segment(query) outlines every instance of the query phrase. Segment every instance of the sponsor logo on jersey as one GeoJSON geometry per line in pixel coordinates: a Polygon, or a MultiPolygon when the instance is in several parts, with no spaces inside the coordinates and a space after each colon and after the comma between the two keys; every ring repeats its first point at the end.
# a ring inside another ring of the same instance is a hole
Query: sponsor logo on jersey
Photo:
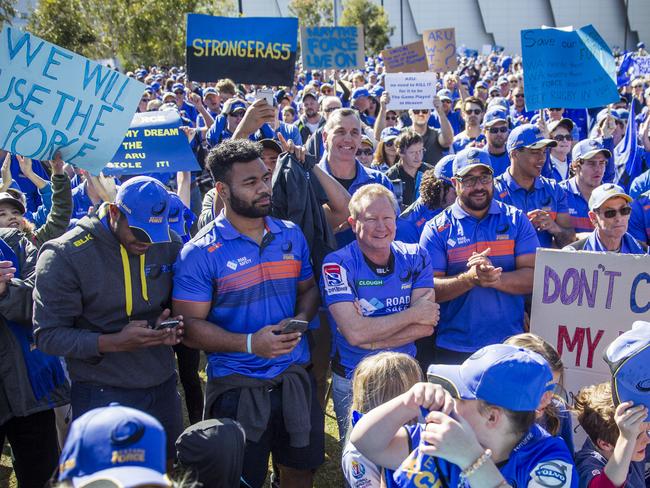
{"type": "Polygon", "coordinates": [[[384,308],[385,306],[383,302],[376,298],[372,298],[369,300],[363,298],[358,302],[361,308],[364,316],[372,315],[375,312],[384,308]]]}
{"type": "Polygon", "coordinates": [[[239,266],[244,266],[250,264],[251,264],[252,260],[250,258],[246,257],[240,257],[236,259],[239,266]]]}
{"type": "Polygon", "coordinates": [[[236,262],[232,261],[228,261],[226,264],[226,266],[230,269],[234,271],[237,269],[238,265],[236,262]]]}
{"type": "Polygon", "coordinates": [[[570,484],[571,472],[571,467],[565,462],[557,460],[552,461],[547,461],[537,464],[531,473],[532,480],[537,483],[538,486],[549,488],[558,488],[570,484]]]}
{"type": "Polygon", "coordinates": [[[351,293],[351,289],[348,285],[347,280],[346,270],[338,264],[332,263],[325,263],[323,266],[323,276],[326,292],[331,295],[338,294],[351,293]]]}
{"type": "Polygon", "coordinates": [[[457,243],[461,245],[464,244],[469,243],[470,241],[470,239],[464,236],[458,236],[457,239],[457,243]]]}
{"type": "Polygon", "coordinates": [[[223,244],[222,242],[218,242],[207,248],[209,249],[207,249],[209,253],[211,253],[220,248],[223,244]]]}
{"type": "Polygon", "coordinates": [[[363,477],[365,475],[366,469],[365,471],[365,466],[357,461],[352,461],[351,465],[352,473],[352,474],[355,479],[359,479],[363,477]]]}
{"type": "Polygon", "coordinates": [[[510,238],[509,234],[497,234],[496,236],[496,240],[508,240],[510,238]]]}
{"type": "Polygon", "coordinates": [[[456,245],[456,241],[452,240],[454,239],[451,239],[451,238],[447,240],[447,245],[450,247],[454,247],[456,245]]]}
{"type": "Polygon", "coordinates": [[[383,286],[384,282],[380,279],[372,279],[370,280],[358,280],[357,285],[360,286],[383,286]]]}
{"type": "Polygon", "coordinates": [[[283,260],[294,260],[295,258],[296,257],[292,254],[283,254],[283,260]]]}
{"type": "Polygon", "coordinates": [[[446,224],[439,226],[438,226],[437,230],[439,233],[444,231],[445,230],[450,227],[451,224],[450,223],[446,223],[446,224]]]}

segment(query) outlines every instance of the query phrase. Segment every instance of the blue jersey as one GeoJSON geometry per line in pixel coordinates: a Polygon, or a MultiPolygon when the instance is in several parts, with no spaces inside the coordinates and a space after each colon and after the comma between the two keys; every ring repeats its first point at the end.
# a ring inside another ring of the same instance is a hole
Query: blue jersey
{"type": "MultiPolygon", "coordinates": [[[[618,253],[623,254],[646,254],[647,250],[641,247],[641,246],[631,234],[625,233],[622,238],[621,245],[618,253]]],[[[582,250],[586,251],[603,252],[609,252],[602,243],[598,236],[596,229],[589,234],[582,250]]],[[[563,249],[570,250],[576,250],[572,245],[568,245],[563,249]]]]}
{"type": "Polygon", "coordinates": [[[650,244],[650,190],[631,203],[632,211],[628,226],[628,232],[638,240],[647,244],[650,244]]]}
{"type": "Polygon", "coordinates": [[[650,169],[649,169],[634,179],[631,184],[629,194],[633,198],[637,198],[642,194],[650,190],[650,169]]]}
{"type": "MultiPolygon", "coordinates": [[[[578,475],[574,465],[572,456],[562,439],[552,436],[535,423],[523,438],[511,452],[508,460],[497,464],[498,469],[509,485],[514,488],[578,488],[578,475]]],[[[461,483],[460,478],[461,468],[441,458],[436,458],[438,474],[448,482],[442,486],[469,488],[469,484],[466,480],[461,483]]],[[[419,446],[422,423],[415,426],[407,426],[413,446],[419,446]]]]}
{"type": "MultiPolygon", "coordinates": [[[[526,216],[519,210],[509,205],[493,200],[485,217],[479,220],[469,214],[456,202],[426,224],[420,240],[420,245],[428,250],[431,256],[433,271],[443,273],[449,277],[467,271],[467,262],[473,253],[491,249],[489,257],[495,267],[502,267],[504,272],[514,271],[516,267],[516,257],[527,254],[534,254],[539,244],[535,231],[526,216]]],[[[492,288],[475,287],[459,297],[441,304],[439,322],[436,329],[436,344],[440,347],[461,352],[473,352],[489,344],[502,343],[508,336],[523,332],[524,316],[524,296],[505,293],[492,288]]]]}
{"type": "Polygon", "coordinates": [[[567,180],[563,181],[559,185],[565,192],[567,199],[568,213],[569,213],[571,225],[577,233],[584,232],[591,232],[594,228],[588,215],[589,211],[588,201],[584,197],[580,191],[577,184],[577,178],[575,176],[567,180]]]}
{"type": "MultiPolygon", "coordinates": [[[[286,318],[294,316],[295,312],[298,283],[313,278],[307,243],[300,229],[293,223],[269,217],[265,218],[267,231],[261,245],[237,231],[222,213],[184,246],[174,267],[174,280],[173,299],[182,301],[212,303],[207,320],[230,332],[242,334],[254,333],[267,325],[276,324],[286,318]]],[[[208,353],[208,378],[237,374],[259,378],[274,378],[292,364],[304,364],[309,362],[309,351],[305,335],[296,348],[288,354],[271,359],[240,352],[208,353]]]]}
{"type": "MultiPolygon", "coordinates": [[[[387,275],[378,275],[367,262],[356,241],[342,248],[329,254],[324,260],[320,286],[324,305],[328,307],[338,302],[358,302],[365,317],[379,317],[397,313],[409,308],[412,290],[420,288],[433,288],[433,275],[429,256],[426,251],[416,244],[407,244],[397,241],[390,244],[394,263],[392,272],[387,275]]],[[[333,369],[343,372],[349,379],[360,361],[365,357],[378,351],[365,349],[350,345],[338,328],[334,318],[330,315],[330,322],[334,338],[334,354],[333,369]]],[[[414,342],[393,350],[415,356],[416,351],[414,342]]]]}
{"type": "MultiPolygon", "coordinates": [[[[519,186],[508,170],[494,180],[494,196],[499,200],[520,209],[524,214],[537,209],[547,211],[554,221],[558,214],[568,214],[567,196],[563,189],[554,181],[541,176],[536,178],[532,189],[529,191],[519,186]]],[[[537,233],[541,247],[552,247],[553,237],[549,231],[540,231],[537,233]]]]}
{"type": "Polygon", "coordinates": [[[489,153],[494,176],[499,176],[505,172],[506,172],[510,165],[510,160],[508,152],[504,151],[501,155],[497,155],[489,153]]]}
{"type": "Polygon", "coordinates": [[[476,141],[477,142],[485,143],[486,139],[484,134],[481,133],[477,138],[469,138],[466,134],[460,133],[454,137],[452,145],[453,153],[457,153],[461,151],[467,147],[469,143],[476,141]]]}
{"type": "MultiPolygon", "coordinates": [[[[588,487],[593,478],[604,473],[604,469],[608,461],[599,451],[588,437],[584,443],[582,448],[576,453],[576,465],[579,476],[579,488],[588,488],[588,487]]],[[[644,462],[630,462],[627,477],[623,486],[626,488],[646,488],[646,483],[644,477],[644,462]]]]}
{"type": "Polygon", "coordinates": [[[431,209],[419,198],[409,206],[404,211],[400,216],[400,218],[412,223],[417,231],[418,241],[426,223],[444,210],[443,208],[431,209]]]}
{"type": "Polygon", "coordinates": [[[87,192],[87,187],[88,183],[85,179],[83,182],[72,190],[72,196],[73,208],[71,218],[79,219],[87,215],[89,208],[94,206],[94,205],[87,192]]]}

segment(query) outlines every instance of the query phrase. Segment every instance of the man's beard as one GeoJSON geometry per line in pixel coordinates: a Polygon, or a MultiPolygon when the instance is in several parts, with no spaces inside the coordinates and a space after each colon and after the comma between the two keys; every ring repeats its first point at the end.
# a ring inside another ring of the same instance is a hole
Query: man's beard
{"type": "Polygon", "coordinates": [[[474,190],[468,195],[462,195],[459,197],[464,206],[469,209],[475,211],[480,211],[484,210],[490,206],[492,199],[492,193],[488,190],[474,190]],[[481,204],[476,204],[471,200],[471,196],[482,192],[486,193],[485,203],[481,204]]]}
{"type": "Polygon", "coordinates": [[[271,195],[265,195],[261,196],[250,204],[247,202],[237,197],[234,192],[231,192],[230,199],[230,203],[231,209],[237,214],[249,218],[258,218],[270,215],[271,211],[271,205],[260,207],[255,204],[262,199],[271,197],[271,195]]]}

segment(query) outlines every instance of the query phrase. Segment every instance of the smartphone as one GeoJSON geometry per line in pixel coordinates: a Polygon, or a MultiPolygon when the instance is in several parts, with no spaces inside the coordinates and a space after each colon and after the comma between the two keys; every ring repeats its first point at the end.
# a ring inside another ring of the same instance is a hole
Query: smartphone
{"type": "Polygon", "coordinates": [[[308,327],[308,322],[303,320],[291,319],[284,327],[280,333],[281,334],[285,334],[297,332],[303,333],[307,331],[308,327]]]}
{"type": "Polygon", "coordinates": [[[255,94],[255,99],[257,100],[261,99],[265,99],[267,103],[271,106],[274,106],[274,94],[273,90],[269,89],[258,89],[255,94]]]}
{"type": "Polygon", "coordinates": [[[155,327],[155,330],[171,329],[179,325],[180,324],[180,320],[174,319],[168,319],[162,322],[161,322],[159,326],[155,327]]]}

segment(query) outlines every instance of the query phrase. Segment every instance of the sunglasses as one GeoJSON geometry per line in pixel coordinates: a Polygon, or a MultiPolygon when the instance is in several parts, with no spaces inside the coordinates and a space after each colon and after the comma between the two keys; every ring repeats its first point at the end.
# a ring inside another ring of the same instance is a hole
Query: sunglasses
{"type": "Polygon", "coordinates": [[[374,153],[375,152],[371,149],[361,149],[356,151],[356,157],[364,155],[367,156],[372,156],[374,153]]]}
{"type": "MultiPolygon", "coordinates": [[[[631,206],[626,206],[620,209],[608,209],[602,212],[603,213],[602,214],[605,218],[610,219],[614,218],[619,212],[621,216],[627,216],[631,214],[632,210],[631,206]]],[[[598,213],[601,213],[599,210],[598,213]]]]}
{"type": "Polygon", "coordinates": [[[563,135],[560,134],[555,136],[554,135],[553,139],[558,142],[566,141],[569,142],[573,140],[573,138],[571,134],[563,135]]]}
{"type": "Polygon", "coordinates": [[[416,109],[412,110],[413,114],[417,115],[420,114],[428,114],[429,110],[425,109],[416,109]]]}
{"type": "Polygon", "coordinates": [[[497,127],[499,128],[494,127],[490,127],[488,130],[490,134],[507,133],[509,130],[510,129],[506,126],[502,126],[504,127],[497,127]]]}
{"type": "Polygon", "coordinates": [[[395,116],[386,116],[385,119],[387,120],[391,120],[396,121],[397,119],[397,117],[395,116]]]}
{"type": "Polygon", "coordinates": [[[560,108],[549,108],[548,110],[553,112],[557,111],[561,111],[564,109],[560,108]]]}
{"type": "Polygon", "coordinates": [[[389,147],[393,147],[394,145],[394,140],[384,141],[384,146],[389,147]]]}
{"type": "Polygon", "coordinates": [[[482,111],[481,109],[469,109],[465,110],[465,112],[467,115],[475,114],[473,115],[479,115],[483,112],[482,111]]]}
{"type": "Polygon", "coordinates": [[[518,94],[514,96],[516,97],[514,98],[524,98],[524,94],[518,94]]]}
{"type": "Polygon", "coordinates": [[[330,113],[338,109],[338,107],[329,107],[322,110],[326,113],[330,113]]]}

